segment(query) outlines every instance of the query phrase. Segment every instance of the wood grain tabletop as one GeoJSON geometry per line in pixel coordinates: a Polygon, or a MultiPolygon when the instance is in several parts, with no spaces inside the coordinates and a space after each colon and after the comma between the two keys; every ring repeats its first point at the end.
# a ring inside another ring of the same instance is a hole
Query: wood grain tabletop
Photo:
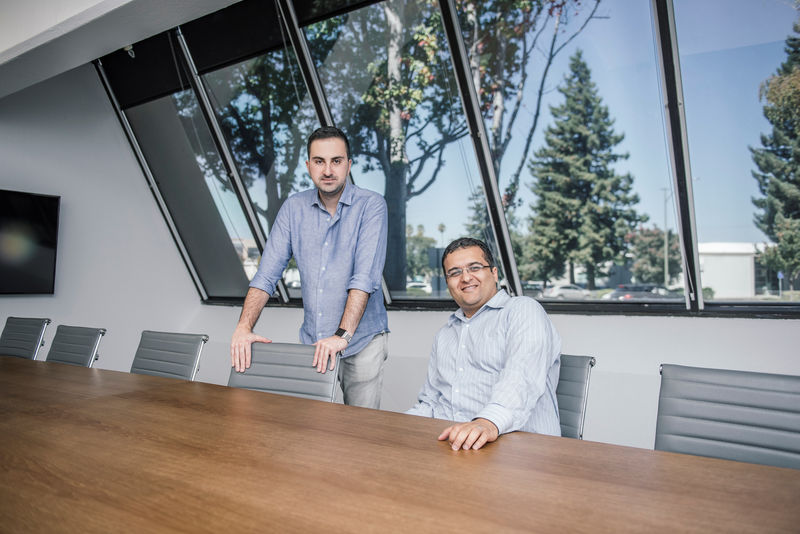
{"type": "Polygon", "coordinates": [[[0,532],[514,532],[799,532],[800,524],[800,471],[525,433],[508,434],[479,451],[454,451],[436,438],[446,422],[383,411],[365,409],[207,384],[0,356],[0,532]]]}

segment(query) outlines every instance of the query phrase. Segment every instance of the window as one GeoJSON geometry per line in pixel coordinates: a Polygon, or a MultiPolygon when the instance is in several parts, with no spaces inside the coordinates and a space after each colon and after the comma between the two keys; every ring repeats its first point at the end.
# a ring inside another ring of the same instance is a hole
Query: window
{"type": "MultiPolygon", "coordinates": [[[[706,301],[777,303],[798,299],[798,270],[800,255],[796,244],[800,238],[800,204],[797,159],[792,162],[790,145],[797,142],[799,123],[785,117],[766,89],[780,90],[774,74],[797,72],[799,50],[795,41],[793,60],[786,58],[786,37],[793,35],[792,24],[798,20],[798,12],[791,2],[771,0],[731,3],[719,0],[688,1],[675,0],[674,7],[684,93],[697,226],[697,236],[703,294],[706,301]]],[[[787,89],[797,95],[799,84],[787,89]]]]}
{"type": "Polygon", "coordinates": [[[483,114],[524,293],[545,300],[602,300],[608,302],[639,300],[683,303],[683,279],[671,189],[671,178],[665,143],[661,99],[649,3],[614,0],[606,2],[526,3],[460,2],[460,19],[473,77],[477,81],[483,114]],[[645,283],[652,291],[640,291],[645,283]]]}
{"type": "MultiPolygon", "coordinates": [[[[247,188],[249,198],[264,234],[268,235],[279,209],[290,194],[314,186],[308,178],[304,164],[307,136],[318,124],[292,51],[283,47],[265,54],[203,75],[216,114],[242,180],[247,188]]],[[[292,261],[283,277],[291,298],[301,298],[301,282],[297,268],[292,261]]],[[[257,268],[260,256],[256,248],[251,258],[257,268]]]]}
{"type": "Polygon", "coordinates": [[[389,212],[389,229],[385,278],[393,299],[449,298],[440,263],[443,249],[452,239],[467,235],[479,236],[496,248],[496,244],[486,224],[487,212],[472,145],[470,141],[437,5],[433,2],[390,0],[320,21],[305,28],[305,34],[336,123],[349,134],[354,160],[352,173],[355,184],[384,194],[389,212]]]}
{"type": "Polygon", "coordinates": [[[254,239],[206,121],[194,94],[188,87],[189,76],[181,61],[177,43],[167,34],[161,34],[127,51],[122,51],[104,62],[112,86],[120,88],[117,98],[151,172],[161,198],[196,274],[196,281],[209,298],[242,298],[247,291],[248,279],[254,272],[250,260],[254,239]]]}
{"type": "MultiPolygon", "coordinates": [[[[502,283],[514,290],[518,274],[522,292],[543,302],[550,311],[662,313],[781,313],[797,316],[800,290],[800,185],[797,180],[798,80],[800,49],[798,8],[783,0],[743,1],[702,0],[506,2],[455,0],[459,28],[453,28],[449,6],[426,0],[300,2],[244,0],[102,58],[102,73],[155,186],[156,194],[204,299],[241,301],[279,207],[290,194],[312,186],[304,167],[306,138],[327,114],[351,138],[354,183],[384,195],[389,211],[389,238],[384,279],[397,306],[440,307],[451,303],[439,265],[445,245],[460,235],[487,240],[500,265],[502,283]],[[475,151],[470,129],[483,126],[488,150],[475,151]],[[499,202],[483,188],[493,186],[492,171],[498,180],[499,202]]],[[[300,296],[301,281],[291,262],[279,287],[283,300],[300,296]]]]}

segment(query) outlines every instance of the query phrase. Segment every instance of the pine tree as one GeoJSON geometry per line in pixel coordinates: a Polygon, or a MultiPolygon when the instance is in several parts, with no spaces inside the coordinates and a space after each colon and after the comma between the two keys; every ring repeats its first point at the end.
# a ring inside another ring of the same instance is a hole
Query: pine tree
{"type": "Polygon", "coordinates": [[[594,290],[596,277],[602,274],[599,269],[602,264],[620,258],[629,246],[625,238],[648,217],[636,213],[635,206],[640,198],[633,191],[633,177],[629,174],[620,175],[613,170],[614,164],[629,157],[627,153],[617,153],[613,150],[623,139],[625,135],[615,133],[609,112],[591,78],[591,73],[579,49],[570,59],[570,70],[558,91],[566,98],[562,105],[550,107],[554,122],[545,131],[545,146],[538,150],[528,166],[534,180],[530,187],[536,197],[529,222],[530,236],[526,254],[537,266],[536,274],[545,280],[563,275],[566,263],[570,268],[570,280],[574,283],[574,265],[583,265],[587,274],[588,287],[594,290]]]}
{"type": "Polygon", "coordinates": [[[785,50],[788,58],[778,67],[777,74],[765,83],[767,103],[764,107],[765,116],[772,126],[772,133],[761,135],[761,148],[750,148],[753,160],[758,170],[751,172],[757,181],[761,197],[752,199],[758,210],[755,216],[755,223],[776,245],[776,250],[760,259],[773,269],[785,271],[787,275],[796,270],[800,259],[793,256],[799,252],[796,244],[798,227],[800,227],[800,139],[798,135],[800,125],[796,119],[798,111],[790,104],[800,100],[800,87],[795,83],[800,73],[800,23],[794,23],[794,34],[787,38],[785,50]]]}
{"type": "Polygon", "coordinates": [[[779,214],[776,216],[775,227],[777,246],[769,246],[760,257],[761,262],[771,270],[783,272],[785,277],[788,281],[790,292],[797,288],[795,282],[800,276],[800,219],[788,219],[779,214]]]}

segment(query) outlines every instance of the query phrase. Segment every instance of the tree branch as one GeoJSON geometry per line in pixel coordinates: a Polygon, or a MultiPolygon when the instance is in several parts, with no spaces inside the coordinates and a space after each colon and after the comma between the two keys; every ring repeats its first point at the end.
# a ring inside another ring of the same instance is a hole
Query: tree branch
{"type": "Polygon", "coordinates": [[[525,143],[518,165],[511,177],[505,193],[509,196],[508,205],[513,205],[519,185],[519,179],[529,152],[532,139],[537,128],[541,112],[541,104],[544,90],[544,86],[549,70],[556,55],[585,28],[589,21],[593,19],[596,12],[600,4],[600,0],[596,0],[593,8],[589,15],[579,29],[574,32],[564,43],[557,47],[556,46],[558,31],[558,19],[556,19],[556,25],[550,45],[550,50],[547,56],[547,61],[540,80],[536,105],[533,122],[528,132],[525,143]]]}
{"type": "MultiPolygon", "coordinates": [[[[437,165],[431,177],[421,188],[416,191],[411,191],[411,183],[409,180],[407,195],[408,200],[423,193],[433,184],[437,177],[444,163],[443,158],[443,151],[440,151],[438,155],[437,165]]],[[[417,170],[417,175],[418,174],[421,169],[417,170]]]]}

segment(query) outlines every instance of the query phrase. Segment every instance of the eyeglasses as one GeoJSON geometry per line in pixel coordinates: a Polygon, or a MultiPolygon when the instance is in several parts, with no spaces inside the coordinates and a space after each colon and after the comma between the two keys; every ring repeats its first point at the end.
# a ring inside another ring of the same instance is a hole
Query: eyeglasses
{"type": "Polygon", "coordinates": [[[452,278],[456,278],[462,276],[463,272],[466,271],[473,275],[477,274],[477,273],[483,269],[490,269],[493,267],[489,265],[473,264],[463,268],[455,268],[451,269],[444,274],[448,279],[452,278]]]}

